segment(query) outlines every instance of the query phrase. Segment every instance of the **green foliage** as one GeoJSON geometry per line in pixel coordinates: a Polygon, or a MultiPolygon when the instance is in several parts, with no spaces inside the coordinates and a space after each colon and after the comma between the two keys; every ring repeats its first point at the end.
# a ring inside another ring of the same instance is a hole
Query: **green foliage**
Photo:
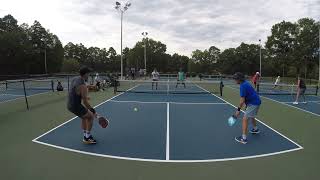
{"type": "Polygon", "coordinates": [[[61,72],[72,73],[77,73],[80,68],[80,64],[78,60],[70,58],[71,59],[64,59],[61,70],[61,72]]]}
{"type": "Polygon", "coordinates": [[[0,27],[3,31],[0,32],[0,64],[1,69],[0,73],[7,74],[24,74],[41,73],[45,73],[45,53],[47,58],[47,63],[48,73],[53,72],[58,72],[60,71],[63,59],[63,48],[61,43],[57,36],[51,33],[47,30],[41,26],[41,24],[36,20],[33,25],[29,27],[27,24],[23,24],[20,26],[18,26],[18,22],[12,15],[7,15],[0,19],[0,27]]]}
{"type": "MultiPolygon", "coordinates": [[[[0,18],[0,73],[7,74],[24,74],[45,73],[44,59],[46,53],[48,72],[53,73],[62,71],[69,72],[76,72],[80,66],[85,65],[91,67],[98,72],[107,72],[120,73],[121,52],[118,54],[113,47],[105,48],[91,47],[87,47],[82,44],[75,44],[70,42],[63,47],[58,37],[44,28],[37,20],[30,26],[24,23],[19,26],[17,21],[11,14],[0,18]]],[[[256,44],[251,44],[241,43],[237,48],[229,48],[222,51],[214,45],[202,51],[198,49],[192,52],[191,58],[175,53],[171,55],[167,53],[167,45],[154,39],[145,38],[140,41],[138,41],[133,48],[127,48],[123,49],[123,62],[125,73],[132,68],[139,70],[145,68],[144,54],[146,47],[147,71],[149,74],[155,68],[162,73],[175,73],[181,68],[190,74],[232,74],[237,71],[250,75],[259,70],[260,46],[256,44]]],[[[310,18],[303,18],[295,22],[289,22],[283,21],[274,25],[271,30],[271,34],[267,39],[265,47],[261,46],[262,56],[262,76],[292,76],[303,75],[308,78],[314,78],[318,76],[318,62],[319,54],[317,51],[319,46],[318,36],[318,32],[320,28],[320,23],[310,18]]]]}

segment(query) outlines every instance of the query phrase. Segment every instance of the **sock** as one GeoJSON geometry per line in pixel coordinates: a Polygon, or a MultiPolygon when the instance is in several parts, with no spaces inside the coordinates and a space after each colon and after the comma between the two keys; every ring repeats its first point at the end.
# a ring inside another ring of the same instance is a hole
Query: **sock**
{"type": "Polygon", "coordinates": [[[90,131],[86,131],[85,137],[88,138],[91,136],[90,131]]]}
{"type": "Polygon", "coordinates": [[[86,137],[86,130],[83,131],[83,136],[86,137]]]}
{"type": "Polygon", "coordinates": [[[256,126],[253,128],[256,132],[258,129],[258,127],[256,126]]]}
{"type": "Polygon", "coordinates": [[[246,135],[242,135],[242,137],[245,141],[247,138],[247,136],[246,135]]]}

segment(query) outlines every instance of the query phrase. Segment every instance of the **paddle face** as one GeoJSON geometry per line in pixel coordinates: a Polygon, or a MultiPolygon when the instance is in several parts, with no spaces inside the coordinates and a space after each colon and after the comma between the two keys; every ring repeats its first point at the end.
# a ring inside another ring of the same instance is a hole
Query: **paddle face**
{"type": "Polygon", "coordinates": [[[99,117],[98,119],[99,123],[102,128],[105,128],[109,125],[109,121],[104,117],[99,117]]]}
{"type": "Polygon", "coordinates": [[[237,120],[235,116],[234,115],[228,118],[228,124],[229,126],[233,126],[236,122],[237,120]]]}

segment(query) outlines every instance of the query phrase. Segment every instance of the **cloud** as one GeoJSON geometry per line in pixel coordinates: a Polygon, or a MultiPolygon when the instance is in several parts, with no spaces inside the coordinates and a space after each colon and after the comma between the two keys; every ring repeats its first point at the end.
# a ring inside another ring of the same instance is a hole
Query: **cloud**
{"type": "MultiPolygon", "coordinates": [[[[208,49],[212,44],[222,49],[238,46],[241,42],[252,43],[258,43],[258,39],[266,40],[272,26],[273,25],[284,20],[289,21],[296,21],[300,18],[309,17],[319,21],[320,17],[320,0],[272,0],[268,1],[260,0],[192,0],[181,0],[177,1],[165,0],[149,1],[151,0],[131,0],[132,6],[124,14],[123,45],[132,48],[136,42],[142,39],[141,32],[145,31],[149,31],[149,37],[160,41],[166,44],[169,53],[179,52],[178,53],[190,56],[191,52],[196,49],[208,49]]],[[[48,28],[52,32],[58,35],[62,42],[65,44],[71,41],[75,43],[81,42],[87,46],[108,47],[114,47],[119,53],[120,47],[120,13],[115,10],[115,1],[107,0],[71,0],[67,1],[59,0],[52,1],[46,0],[36,0],[22,1],[14,0],[8,1],[4,0],[0,0],[1,5],[0,12],[0,16],[10,13],[19,20],[19,23],[25,22],[31,25],[34,20],[39,20],[44,27],[48,28]]]]}

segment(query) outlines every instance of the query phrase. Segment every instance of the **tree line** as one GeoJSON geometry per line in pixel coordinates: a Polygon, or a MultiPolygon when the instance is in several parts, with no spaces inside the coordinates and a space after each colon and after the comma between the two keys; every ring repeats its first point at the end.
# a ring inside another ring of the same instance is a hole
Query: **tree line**
{"type": "MultiPolygon", "coordinates": [[[[172,54],[168,54],[166,44],[150,38],[145,38],[137,42],[133,48],[123,48],[123,55],[124,69],[127,70],[133,68],[138,69],[144,69],[144,48],[147,48],[146,54],[147,60],[147,72],[150,73],[155,67],[159,72],[166,73],[175,73],[181,68],[187,72],[197,74],[232,74],[237,71],[250,75],[259,70],[260,52],[260,48],[262,53],[262,72],[263,76],[296,76],[299,74],[311,78],[316,78],[318,75],[319,40],[318,42],[320,23],[310,18],[303,18],[295,22],[291,22],[283,21],[272,26],[271,31],[271,35],[267,37],[267,42],[260,47],[259,42],[254,44],[241,43],[238,47],[221,50],[217,46],[213,45],[204,50],[197,49],[193,51],[190,57],[176,53],[172,54]]],[[[120,54],[112,47],[107,48],[87,47],[82,44],[75,44],[70,42],[63,46],[59,38],[41,25],[37,20],[30,26],[24,23],[18,26],[18,21],[11,15],[7,15],[0,19],[0,74],[42,74],[46,73],[44,59],[46,54],[47,68],[47,73],[57,73],[62,72],[67,73],[76,72],[80,66],[85,65],[91,67],[98,72],[107,72],[118,73],[120,70],[120,54]]]]}

